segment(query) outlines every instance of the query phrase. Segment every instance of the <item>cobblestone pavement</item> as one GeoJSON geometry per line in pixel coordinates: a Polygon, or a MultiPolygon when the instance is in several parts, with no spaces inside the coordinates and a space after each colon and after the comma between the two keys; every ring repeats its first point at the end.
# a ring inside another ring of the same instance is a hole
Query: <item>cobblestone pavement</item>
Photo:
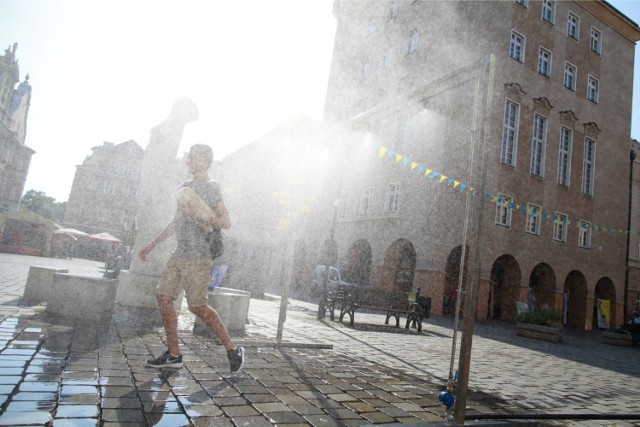
{"type": "MultiPolygon", "coordinates": [[[[67,260],[0,254],[0,425],[103,426],[127,425],[180,426],[346,426],[381,424],[433,425],[445,421],[446,411],[436,398],[446,384],[452,347],[453,321],[444,317],[426,320],[422,333],[386,327],[380,315],[356,313],[355,328],[328,320],[316,321],[316,305],[291,299],[280,346],[275,345],[279,305],[279,298],[252,299],[245,334],[233,338],[247,349],[247,358],[243,372],[229,375],[225,351],[214,338],[192,333],[193,317],[186,309],[180,314],[180,332],[186,367],[179,370],[154,370],[144,366],[146,360],[165,351],[164,337],[156,310],[127,308],[117,305],[110,322],[99,324],[52,316],[45,311],[46,305],[27,306],[20,303],[30,265],[66,268],[74,275],[102,276],[101,263],[84,260],[67,260]]],[[[486,414],[500,414],[557,425],[581,425],[640,426],[640,417],[623,420],[631,414],[640,414],[640,347],[620,347],[601,344],[598,332],[566,330],[564,343],[554,344],[515,336],[515,326],[494,322],[475,322],[467,414],[471,418],[486,414]],[[588,414],[597,419],[565,419],[571,415],[581,418],[588,414]],[[554,414],[562,419],[546,419],[554,414]]]]}

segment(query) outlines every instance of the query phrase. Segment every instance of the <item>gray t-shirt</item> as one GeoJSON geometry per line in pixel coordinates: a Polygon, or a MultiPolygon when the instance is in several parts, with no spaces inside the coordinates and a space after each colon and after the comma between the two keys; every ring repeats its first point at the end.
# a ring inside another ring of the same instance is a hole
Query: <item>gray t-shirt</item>
{"type": "MultiPolygon", "coordinates": [[[[187,259],[211,259],[210,243],[206,239],[207,231],[199,225],[196,221],[185,215],[179,212],[176,227],[176,239],[178,245],[173,255],[187,259]]],[[[181,187],[190,187],[206,204],[212,208],[223,200],[219,184],[214,179],[204,183],[200,183],[193,180],[188,180],[181,187]]]]}

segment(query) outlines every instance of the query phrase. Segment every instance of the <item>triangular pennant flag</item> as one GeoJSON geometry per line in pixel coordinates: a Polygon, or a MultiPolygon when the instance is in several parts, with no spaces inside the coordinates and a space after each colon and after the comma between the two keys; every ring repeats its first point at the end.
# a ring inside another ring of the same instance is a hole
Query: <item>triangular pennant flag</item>
{"type": "Polygon", "coordinates": [[[434,171],[429,177],[431,178],[435,178],[439,176],[440,175],[439,173],[434,171]]]}
{"type": "Polygon", "coordinates": [[[416,169],[417,166],[418,168],[418,163],[414,162],[411,162],[411,166],[410,169],[412,170],[416,169]]]}
{"type": "Polygon", "coordinates": [[[398,162],[403,158],[403,156],[399,154],[395,154],[395,161],[398,162]]]}
{"type": "Polygon", "coordinates": [[[425,176],[429,175],[434,171],[431,169],[427,168],[425,171],[425,176]]]}
{"type": "Polygon", "coordinates": [[[460,191],[464,191],[467,187],[467,185],[465,184],[461,184],[460,189],[460,191]]]}
{"type": "Polygon", "coordinates": [[[458,185],[460,185],[460,182],[458,181],[454,181],[454,188],[457,188],[458,185]]]}
{"type": "Polygon", "coordinates": [[[439,182],[442,183],[446,178],[447,180],[447,176],[441,175],[440,174],[440,178],[439,182]]]}
{"type": "Polygon", "coordinates": [[[448,185],[450,185],[455,181],[451,178],[449,178],[447,179],[448,185]]]}
{"type": "Polygon", "coordinates": [[[418,172],[421,173],[425,170],[425,166],[421,165],[418,168],[418,172]]]}
{"type": "Polygon", "coordinates": [[[492,204],[493,203],[496,203],[498,201],[498,197],[497,196],[493,196],[491,199],[492,204]]]}
{"type": "Polygon", "coordinates": [[[411,159],[405,158],[404,158],[403,162],[403,166],[405,166],[405,167],[409,164],[410,160],[411,159]]]}
{"type": "Polygon", "coordinates": [[[385,153],[386,153],[388,149],[386,147],[382,146],[381,146],[379,150],[379,157],[383,157],[385,153]]]}

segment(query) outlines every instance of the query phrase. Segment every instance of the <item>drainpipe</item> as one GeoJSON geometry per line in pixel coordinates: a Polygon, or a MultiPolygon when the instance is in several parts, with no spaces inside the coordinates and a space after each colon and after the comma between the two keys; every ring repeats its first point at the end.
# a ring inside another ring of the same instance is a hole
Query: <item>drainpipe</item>
{"type": "Polygon", "coordinates": [[[633,175],[633,166],[636,156],[636,152],[632,149],[630,152],[630,160],[628,206],[627,238],[626,247],[626,260],[625,278],[624,289],[623,312],[623,324],[626,324],[627,320],[628,303],[627,301],[628,297],[629,277],[629,262],[630,248],[631,226],[632,204],[633,175]]]}

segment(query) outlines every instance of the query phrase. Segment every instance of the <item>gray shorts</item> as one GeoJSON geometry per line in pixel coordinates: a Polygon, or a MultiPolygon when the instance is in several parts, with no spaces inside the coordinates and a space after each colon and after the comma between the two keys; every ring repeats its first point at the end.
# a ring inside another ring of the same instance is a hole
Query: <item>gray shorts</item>
{"type": "Polygon", "coordinates": [[[195,260],[180,258],[172,255],[168,261],[159,281],[156,294],[171,297],[174,301],[178,296],[180,292],[184,289],[189,308],[208,306],[207,292],[214,261],[209,259],[199,259],[195,260]]]}

